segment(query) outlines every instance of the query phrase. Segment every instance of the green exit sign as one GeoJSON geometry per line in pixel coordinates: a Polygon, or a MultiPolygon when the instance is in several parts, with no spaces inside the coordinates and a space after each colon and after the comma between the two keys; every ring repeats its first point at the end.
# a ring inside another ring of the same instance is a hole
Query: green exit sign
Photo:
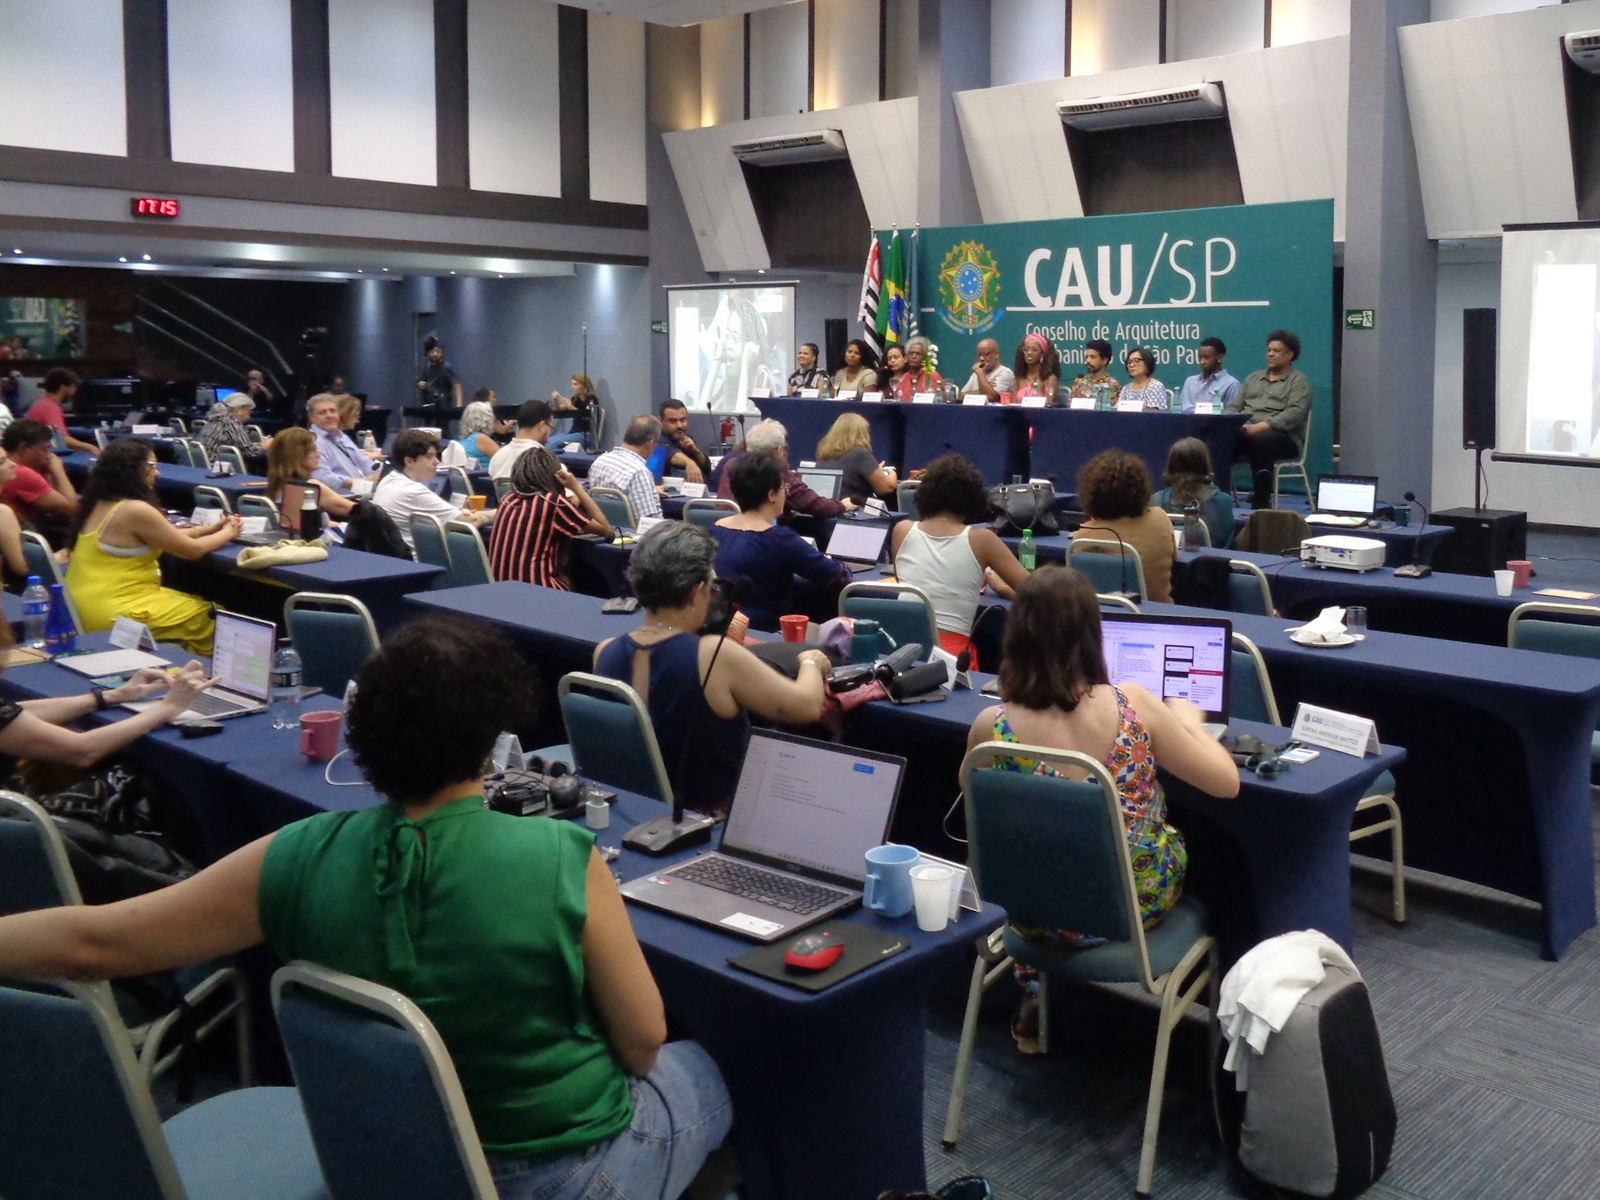
{"type": "Polygon", "coordinates": [[[664,320],[653,320],[651,323],[651,330],[653,334],[668,334],[668,323],[664,320]]]}
{"type": "Polygon", "coordinates": [[[1351,330],[1370,330],[1375,328],[1375,309],[1346,309],[1345,314],[1345,328],[1351,330]]]}

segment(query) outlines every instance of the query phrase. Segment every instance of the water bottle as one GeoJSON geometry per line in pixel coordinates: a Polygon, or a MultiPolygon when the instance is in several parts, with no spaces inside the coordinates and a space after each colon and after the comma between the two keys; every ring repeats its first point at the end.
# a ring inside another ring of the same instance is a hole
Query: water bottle
{"type": "Polygon", "coordinates": [[[363,431],[362,450],[369,452],[376,449],[376,444],[373,432],[370,430],[363,431]]]}
{"type": "Polygon", "coordinates": [[[827,399],[831,398],[832,392],[831,381],[825,376],[818,381],[818,399],[827,399]]]}
{"type": "Polygon", "coordinates": [[[48,609],[45,626],[45,644],[47,651],[52,655],[76,649],[76,630],[62,585],[54,582],[49,588],[48,609]]]}
{"type": "Polygon", "coordinates": [[[1198,501],[1191,500],[1183,506],[1183,520],[1181,532],[1182,548],[1187,550],[1199,548],[1209,543],[1202,541],[1200,533],[1202,525],[1199,515],[1200,506],[1198,501]]]}
{"type": "Polygon", "coordinates": [[[22,596],[23,608],[23,643],[27,646],[43,650],[46,644],[46,630],[50,600],[49,593],[42,584],[39,575],[30,575],[27,579],[27,584],[22,596]]]}
{"type": "Polygon", "coordinates": [[[1028,527],[1024,531],[1018,550],[1018,559],[1023,568],[1030,573],[1035,572],[1037,560],[1037,548],[1032,529],[1028,527]]]}
{"type": "Polygon", "coordinates": [[[297,709],[300,698],[302,671],[301,659],[289,639],[282,639],[273,657],[270,678],[272,725],[273,729],[296,729],[299,725],[297,709]]]}
{"type": "Polygon", "coordinates": [[[299,519],[299,537],[307,541],[315,540],[322,535],[322,515],[318,502],[318,491],[308,484],[304,490],[299,519]]]}

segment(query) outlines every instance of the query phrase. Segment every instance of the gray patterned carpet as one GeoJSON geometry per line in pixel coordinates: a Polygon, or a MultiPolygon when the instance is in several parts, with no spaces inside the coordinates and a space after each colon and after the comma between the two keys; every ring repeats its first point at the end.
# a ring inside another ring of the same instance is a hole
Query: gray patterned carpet
{"type": "MultiPolygon", "coordinates": [[[[1560,964],[1541,961],[1537,947],[1537,910],[1523,901],[1419,874],[1410,877],[1408,926],[1388,923],[1388,874],[1359,868],[1355,873],[1355,958],[1371,989],[1399,1114],[1397,1145],[1387,1175],[1367,1196],[1404,1200],[1592,1199],[1600,1195],[1600,931],[1590,930],[1560,964]]],[[[1007,983],[995,986],[986,1000],[958,1147],[948,1152],[939,1144],[965,997],[965,970],[936,995],[929,1016],[925,1145],[931,1184],[966,1174],[984,1174],[1003,1200],[1092,1200],[1133,1195],[1155,1023],[1154,1010],[1134,992],[1056,990],[1051,1057],[1024,1058],[1007,1034],[1016,993],[1007,983]]],[[[1231,1177],[1213,1130],[1204,1066],[1204,1027],[1194,1020],[1178,1033],[1170,1069],[1153,1193],[1164,1200],[1247,1196],[1245,1188],[1231,1177]]],[[[1600,589],[1600,538],[1534,533],[1528,548],[1543,581],[1600,589]]]]}

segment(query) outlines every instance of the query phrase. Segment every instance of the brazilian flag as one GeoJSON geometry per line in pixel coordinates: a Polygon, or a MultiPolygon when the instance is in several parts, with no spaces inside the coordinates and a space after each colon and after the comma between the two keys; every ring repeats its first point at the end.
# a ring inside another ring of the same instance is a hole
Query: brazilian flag
{"type": "Polygon", "coordinates": [[[908,280],[900,235],[897,230],[893,234],[884,262],[880,300],[877,316],[877,332],[880,345],[886,349],[890,345],[902,344],[909,336],[908,280]]]}

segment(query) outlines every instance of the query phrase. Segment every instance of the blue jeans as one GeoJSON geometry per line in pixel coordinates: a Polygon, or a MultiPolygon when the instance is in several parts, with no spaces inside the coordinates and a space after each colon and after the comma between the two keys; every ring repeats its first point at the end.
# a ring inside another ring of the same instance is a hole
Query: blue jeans
{"type": "Polygon", "coordinates": [[[553,433],[548,440],[547,445],[553,450],[559,450],[573,445],[582,451],[587,439],[587,434],[581,432],[553,433]]]}
{"type": "Polygon", "coordinates": [[[710,1153],[725,1139],[732,1122],[731,1101],[717,1066],[696,1042],[680,1041],[664,1045],[649,1076],[631,1083],[635,1114],[629,1129],[582,1152],[553,1161],[535,1164],[512,1160],[491,1160],[490,1166],[501,1200],[669,1200],[682,1194],[710,1153]]]}

